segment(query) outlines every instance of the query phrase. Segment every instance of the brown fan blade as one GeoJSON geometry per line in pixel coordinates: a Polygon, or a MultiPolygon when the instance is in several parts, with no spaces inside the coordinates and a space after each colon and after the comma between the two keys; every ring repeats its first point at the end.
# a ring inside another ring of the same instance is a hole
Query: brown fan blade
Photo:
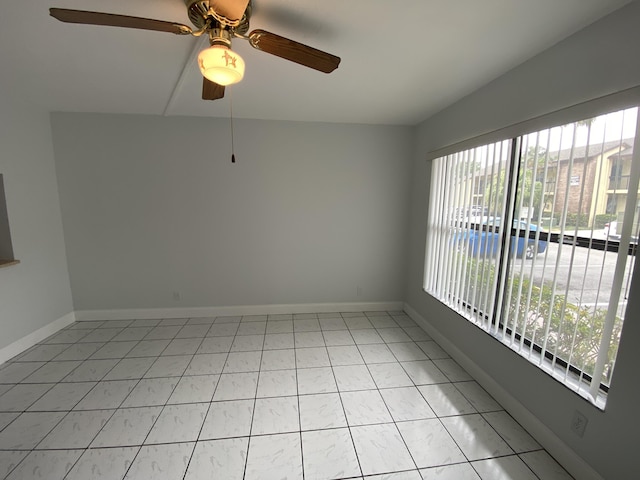
{"type": "Polygon", "coordinates": [[[209,3],[210,7],[219,15],[233,21],[242,19],[243,16],[249,2],[249,0],[210,0],[209,3]]]}
{"type": "Polygon", "coordinates": [[[280,36],[263,30],[258,29],[253,31],[249,35],[249,40],[252,46],[257,49],[325,73],[329,73],[337,68],[341,60],[339,57],[333,55],[280,36]]]}
{"type": "Polygon", "coordinates": [[[192,29],[188,26],[176,23],[138,17],[86,11],[55,8],[50,8],[50,15],[58,20],[67,23],[71,23],[110,26],[166,32],[181,35],[187,35],[192,33],[192,29]]]}
{"type": "Polygon", "coordinates": [[[224,97],[225,87],[209,80],[203,77],[202,100],[214,100],[219,99],[224,97]]]}

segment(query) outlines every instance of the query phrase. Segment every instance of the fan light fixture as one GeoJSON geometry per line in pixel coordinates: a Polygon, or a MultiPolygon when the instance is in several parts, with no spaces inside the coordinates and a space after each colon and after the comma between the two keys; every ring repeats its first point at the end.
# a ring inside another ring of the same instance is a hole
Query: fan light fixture
{"type": "Polygon", "coordinates": [[[223,86],[230,85],[241,81],[243,77],[245,68],[245,63],[241,56],[234,52],[225,45],[215,44],[210,47],[200,52],[198,56],[198,65],[203,76],[209,80],[223,86]]]}

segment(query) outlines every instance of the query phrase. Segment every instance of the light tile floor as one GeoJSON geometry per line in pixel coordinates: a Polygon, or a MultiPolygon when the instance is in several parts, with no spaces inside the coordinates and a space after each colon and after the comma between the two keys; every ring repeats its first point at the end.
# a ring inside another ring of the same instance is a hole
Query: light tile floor
{"type": "Polygon", "coordinates": [[[572,478],[515,420],[423,331],[403,312],[353,312],[346,314],[265,315],[186,319],[91,321],[74,323],[0,367],[0,479],[29,480],[152,479],[156,480],[253,479],[487,480],[566,479],[572,478]]]}

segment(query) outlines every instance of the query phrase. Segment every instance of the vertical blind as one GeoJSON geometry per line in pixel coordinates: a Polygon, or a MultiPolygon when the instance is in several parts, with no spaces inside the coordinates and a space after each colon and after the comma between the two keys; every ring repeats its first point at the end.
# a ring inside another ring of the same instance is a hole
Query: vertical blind
{"type": "Polygon", "coordinates": [[[433,161],[426,248],[424,287],[426,291],[601,408],[605,405],[621,333],[638,238],[638,186],[640,163],[634,150],[639,109],[632,108],[451,154],[433,161]]]}

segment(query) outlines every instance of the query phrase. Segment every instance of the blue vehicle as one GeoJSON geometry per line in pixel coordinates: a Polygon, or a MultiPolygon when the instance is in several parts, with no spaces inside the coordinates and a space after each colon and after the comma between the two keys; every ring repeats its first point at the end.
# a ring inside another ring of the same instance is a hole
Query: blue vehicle
{"type": "MultiPolygon", "coordinates": [[[[499,234],[496,227],[500,227],[500,218],[482,217],[475,223],[469,221],[469,225],[475,225],[476,228],[471,227],[456,235],[455,242],[459,244],[459,248],[463,248],[472,256],[488,254],[489,255],[495,255],[500,245],[499,234]]],[[[511,248],[511,252],[516,248],[516,256],[519,258],[533,259],[538,253],[543,253],[547,247],[547,241],[539,239],[537,242],[535,238],[529,238],[529,232],[536,232],[539,228],[535,225],[517,219],[513,221],[513,229],[520,229],[517,231],[512,231],[511,248]]]]}

